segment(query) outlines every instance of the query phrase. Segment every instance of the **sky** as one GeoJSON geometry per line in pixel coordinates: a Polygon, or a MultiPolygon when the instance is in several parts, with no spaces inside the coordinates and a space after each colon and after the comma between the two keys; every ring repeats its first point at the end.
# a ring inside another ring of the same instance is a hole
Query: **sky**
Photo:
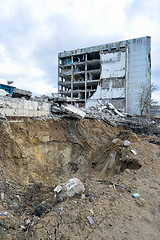
{"type": "Polygon", "coordinates": [[[160,0],[0,0],[0,83],[7,83],[7,81],[14,81],[13,86],[23,89],[32,91],[34,95],[50,95],[54,92],[57,92],[58,70],[57,64],[58,60],[58,52],[70,50],[124,40],[146,36],[151,36],[152,82],[157,88],[153,95],[154,99],[160,102],[160,63],[159,59],[160,53],[160,0]]]}

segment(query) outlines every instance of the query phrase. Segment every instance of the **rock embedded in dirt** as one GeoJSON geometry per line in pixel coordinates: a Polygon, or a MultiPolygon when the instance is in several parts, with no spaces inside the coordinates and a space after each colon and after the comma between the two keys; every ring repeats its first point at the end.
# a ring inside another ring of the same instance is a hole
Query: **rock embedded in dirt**
{"type": "Polygon", "coordinates": [[[85,190],[83,183],[78,179],[76,178],[74,178],[69,180],[66,183],[59,185],[54,189],[54,194],[55,192],[54,197],[60,202],[61,202],[68,198],[74,197],[76,195],[82,195],[82,194],[85,190]]]}
{"type": "Polygon", "coordinates": [[[130,174],[130,169],[126,168],[128,169],[125,169],[125,172],[128,174],[130,174]]]}
{"type": "Polygon", "coordinates": [[[34,215],[38,217],[41,217],[42,215],[47,213],[47,211],[48,213],[51,208],[51,207],[47,202],[43,202],[35,208],[33,214],[34,215]]]}

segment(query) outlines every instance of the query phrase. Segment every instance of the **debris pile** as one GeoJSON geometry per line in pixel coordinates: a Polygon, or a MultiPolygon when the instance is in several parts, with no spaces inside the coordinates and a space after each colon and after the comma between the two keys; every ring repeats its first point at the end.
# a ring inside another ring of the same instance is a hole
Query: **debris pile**
{"type": "Polygon", "coordinates": [[[21,90],[23,89],[14,88],[13,90],[12,97],[15,98],[22,98],[22,97],[26,99],[30,99],[32,95],[32,92],[31,91],[21,90]]]}
{"type": "MultiPolygon", "coordinates": [[[[160,150],[159,149],[160,125],[158,121],[147,120],[143,118],[127,117],[116,109],[109,102],[107,105],[88,109],[80,109],[70,104],[70,100],[65,101],[57,96],[49,97],[44,95],[40,97],[31,98],[32,93],[14,88],[12,95],[1,90],[0,95],[4,98],[17,98],[21,101],[36,102],[36,110],[40,109],[43,104],[47,103],[49,115],[32,118],[10,119],[0,114],[0,150],[1,154],[0,163],[0,231],[1,239],[35,240],[44,239],[68,240],[119,239],[143,239],[149,240],[160,238],[158,221],[160,217],[159,206],[159,188],[160,184],[159,171],[160,150]]],[[[0,102],[1,111],[7,106],[0,102]]]]}
{"type": "Polygon", "coordinates": [[[110,103],[109,103],[104,106],[96,107],[90,107],[89,109],[85,110],[87,114],[86,117],[86,118],[90,118],[102,120],[108,124],[114,127],[116,127],[119,122],[123,122],[124,120],[125,115],[120,112],[110,103]]]}
{"type": "Polygon", "coordinates": [[[108,124],[114,127],[120,122],[122,123],[124,120],[124,115],[117,110],[111,103],[109,103],[104,106],[96,107],[92,107],[88,109],[83,109],[83,110],[74,106],[70,104],[63,103],[57,102],[58,103],[52,102],[51,111],[54,114],[59,114],[64,117],[72,117],[80,119],[86,118],[89,119],[93,119],[102,120],[108,124]]]}
{"type": "Polygon", "coordinates": [[[137,134],[144,135],[154,136],[152,135],[156,136],[154,137],[160,138],[160,120],[158,119],[153,119],[155,120],[149,119],[147,119],[143,117],[125,117],[125,120],[122,124],[124,128],[129,130],[130,129],[137,134]]]}

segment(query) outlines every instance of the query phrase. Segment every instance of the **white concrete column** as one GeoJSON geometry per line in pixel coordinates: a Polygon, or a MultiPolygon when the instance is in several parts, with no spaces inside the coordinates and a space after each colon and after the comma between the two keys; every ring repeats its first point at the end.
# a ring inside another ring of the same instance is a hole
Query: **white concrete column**
{"type": "Polygon", "coordinates": [[[73,104],[73,54],[71,57],[71,104],[73,104]]]}
{"type": "Polygon", "coordinates": [[[85,107],[86,109],[87,95],[87,52],[85,55],[85,107]]]}

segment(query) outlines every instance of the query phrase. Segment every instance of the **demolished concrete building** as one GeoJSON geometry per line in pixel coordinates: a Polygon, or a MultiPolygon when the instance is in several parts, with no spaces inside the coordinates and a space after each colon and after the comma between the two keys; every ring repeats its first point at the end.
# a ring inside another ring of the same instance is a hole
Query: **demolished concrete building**
{"type": "Polygon", "coordinates": [[[151,80],[151,39],[149,36],[140,38],[122,41],[96,46],[68,51],[60,52],[58,55],[58,95],[67,98],[71,98],[71,102],[75,101],[79,107],[85,107],[87,108],[91,106],[104,105],[110,102],[119,110],[127,113],[131,115],[140,115],[140,110],[138,104],[140,89],[144,84],[150,90],[151,80]]]}

